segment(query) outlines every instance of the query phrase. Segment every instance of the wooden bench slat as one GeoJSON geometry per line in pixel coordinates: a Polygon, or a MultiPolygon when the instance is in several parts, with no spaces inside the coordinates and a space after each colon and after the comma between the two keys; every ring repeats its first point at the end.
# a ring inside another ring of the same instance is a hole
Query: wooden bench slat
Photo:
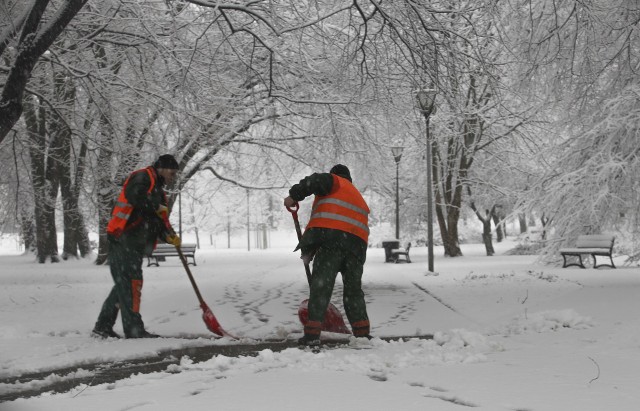
{"type": "Polygon", "coordinates": [[[602,247],[594,248],[587,247],[583,248],[571,248],[561,249],[560,252],[563,253],[569,254],[576,253],[588,254],[592,252],[609,252],[610,248],[600,248],[602,247]]]}
{"type": "Polygon", "coordinates": [[[612,244],[612,242],[611,241],[601,240],[584,240],[576,242],[576,246],[578,248],[610,248],[612,244]]]}

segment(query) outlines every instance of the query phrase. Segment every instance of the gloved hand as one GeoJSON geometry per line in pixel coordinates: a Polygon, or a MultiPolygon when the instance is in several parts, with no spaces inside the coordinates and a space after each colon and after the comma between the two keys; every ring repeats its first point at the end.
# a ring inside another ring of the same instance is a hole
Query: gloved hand
{"type": "Polygon", "coordinates": [[[167,235],[166,239],[164,240],[169,244],[173,245],[176,247],[180,247],[181,245],[181,240],[180,238],[176,233],[167,235]]]}
{"type": "Polygon", "coordinates": [[[160,205],[156,211],[156,214],[161,218],[164,220],[168,220],[169,216],[169,211],[168,207],[164,205],[160,205]]]}
{"type": "Polygon", "coordinates": [[[284,203],[285,207],[290,208],[294,207],[297,203],[297,201],[292,198],[293,197],[288,196],[284,198],[284,203]]]}

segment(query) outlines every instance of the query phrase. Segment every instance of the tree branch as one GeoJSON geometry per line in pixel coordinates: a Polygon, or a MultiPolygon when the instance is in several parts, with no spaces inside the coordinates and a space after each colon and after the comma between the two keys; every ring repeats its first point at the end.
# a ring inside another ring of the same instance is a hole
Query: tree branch
{"type": "Polygon", "coordinates": [[[282,189],[287,187],[285,186],[278,186],[264,187],[250,186],[243,184],[231,179],[224,177],[218,174],[212,167],[208,166],[200,168],[200,170],[207,170],[212,172],[218,179],[229,182],[237,186],[247,189],[259,190],[263,190],[282,189]]]}

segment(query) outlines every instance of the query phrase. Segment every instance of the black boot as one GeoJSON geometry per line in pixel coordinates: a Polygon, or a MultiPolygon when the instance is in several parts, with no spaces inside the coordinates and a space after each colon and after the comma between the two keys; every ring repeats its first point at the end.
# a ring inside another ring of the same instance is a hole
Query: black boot
{"type": "Polygon", "coordinates": [[[92,336],[98,338],[106,339],[107,338],[121,338],[121,336],[115,332],[110,328],[99,328],[97,327],[92,330],[92,336]]]}
{"type": "Polygon", "coordinates": [[[154,334],[149,332],[145,330],[141,331],[143,332],[132,334],[134,335],[127,336],[128,340],[130,338],[160,338],[160,335],[154,334]]]}
{"type": "Polygon", "coordinates": [[[309,335],[305,334],[303,337],[298,340],[298,345],[303,346],[313,347],[317,347],[321,345],[321,342],[319,336],[313,335],[309,335]]]}

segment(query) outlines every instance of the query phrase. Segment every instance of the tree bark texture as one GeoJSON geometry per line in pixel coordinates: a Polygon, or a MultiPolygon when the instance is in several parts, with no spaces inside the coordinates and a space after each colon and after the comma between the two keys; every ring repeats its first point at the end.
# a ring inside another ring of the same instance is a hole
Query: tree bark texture
{"type": "Polygon", "coordinates": [[[34,214],[35,220],[36,254],[38,262],[44,263],[49,257],[53,263],[58,261],[57,237],[55,226],[55,201],[58,188],[58,184],[51,162],[47,160],[46,127],[46,110],[35,97],[28,100],[25,106],[25,121],[29,146],[32,187],[34,195],[34,214]]]}
{"type": "Polygon", "coordinates": [[[72,132],[64,115],[73,113],[74,109],[75,94],[75,85],[62,72],[55,72],[54,77],[54,86],[55,98],[62,110],[57,110],[49,116],[52,141],[57,142],[56,146],[50,150],[50,155],[55,166],[59,180],[62,200],[63,222],[63,230],[64,236],[62,258],[78,257],[78,250],[83,258],[91,252],[88,235],[82,214],[79,209],[79,187],[83,174],[84,162],[86,154],[86,145],[83,141],[75,166],[77,170],[75,183],[72,174],[72,153],[73,149],[72,132]]]}
{"type": "Polygon", "coordinates": [[[519,213],[518,216],[519,226],[520,230],[520,234],[526,233],[527,231],[527,223],[526,214],[524,213],[519,213]]]}
{"type": "Polygon", "coordinates": [[[499,213],[498,211],[494,211],[491,216],[492,219],[496,228],[496,232],[497,240],[498,243],[502,242],[506,235],[504,232],[504,221],[502,217],[499,213]]]}

